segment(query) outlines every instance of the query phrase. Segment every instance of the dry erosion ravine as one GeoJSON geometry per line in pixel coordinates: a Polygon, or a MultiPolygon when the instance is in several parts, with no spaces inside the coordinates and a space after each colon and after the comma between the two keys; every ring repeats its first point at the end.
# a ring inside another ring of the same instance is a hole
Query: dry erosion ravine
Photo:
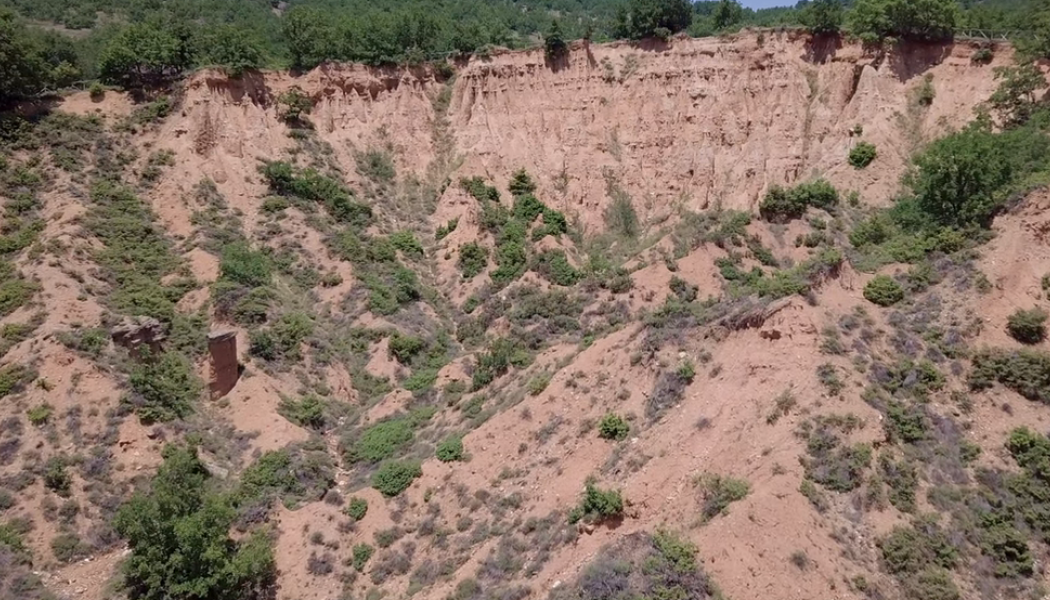
{"type": "Polygon", "coordinates": [[[873,258],[850,243],[853,228],[900,196],[912,157],[932,140],[965,126],[999,85],[993,70],[1013,63],[1008,46],[977,62],[974,44],[902,45],[878,53],[842,40],[814,40],[800,32],[769,31],[655,44],[577,44],[553,65],[540,50],[501,52],[442,68],[375,68],[330,63],[304,74],[195,72],[167,96],[135,101],[120,92],[66,95],[8,154],[4,168],[5,240],[28,240],[7,253],[0,376],[0,523],[21,537],[27,561],[2,555],[4,598],[23,598],[15,582],[36,575],[58,598],[119,599],[119,565],[130,553],[111,523],[122,502],[150,483],[167,444],[193,444],[216,486],[241,493],[232,538],[263,530],[274,542],[280,599],[433,598],[912,598],[1036,598],[1043,594],[1048,545],[1019,486],[1011,492],[1021,507],[1007,514],[988,490],[1027,468],[1006,440],[1021,426],[1045,437],[1050,413],[1038,391],[973,383],[981,351],[1024,348],[1006,330],[1013,311],[1046,305],[1050,193],[1036,186],[995,219],[987,242],[962,252],[931,252],[919,260],[873,258]],[[836,201],[783,223],[760,217],[759,206],[771,188],[823,179],[836,189],[836,201]],[[905,287],[903,300],[884,308],[865,297],[875,275],[894,277],[905,287]],[[860,169],[849,158],[860,142],[878,148],[874,161],[860,169]],[[1011,525],[1003,541],[985,523],[994,516],[1011,525]],[[634,590],[643,596],[609,596],[608,589],[634,590]]]}

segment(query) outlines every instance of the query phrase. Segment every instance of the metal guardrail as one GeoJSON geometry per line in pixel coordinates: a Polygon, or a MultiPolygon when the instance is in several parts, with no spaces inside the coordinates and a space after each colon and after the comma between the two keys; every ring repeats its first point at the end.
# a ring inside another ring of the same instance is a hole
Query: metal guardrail
{"type": "Polygon", "coordinates": [[[955,28],[954,33],[955,39],[966,39],[981,40],[997,42],[1008,42],[1014,39],[1025,37],[1029,37],[1034,34],[1028,31],[1020,30],[1004,30],[1000,31],[975,28],[955,28]]]}

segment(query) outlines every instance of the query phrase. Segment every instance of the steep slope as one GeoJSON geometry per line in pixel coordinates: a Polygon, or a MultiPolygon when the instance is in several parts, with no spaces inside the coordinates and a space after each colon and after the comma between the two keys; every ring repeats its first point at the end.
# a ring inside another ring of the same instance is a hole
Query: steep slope
{"type": "Polygon", "coordinates": [[[696,597],[716,594],[706,575],[731,598],[918,597],[955,588],[962,597],[996,598],[1011,590],[1035,590],[1048,550],[1033,538],[1034,575],[1000,578],[972,527],[978,508],[952,503],[953,494],[990,494],[988,469],[1017,470],[1003,442],[1016,426],[1046,431],[1050,410],[1000,386],[972,393],[966,377],[983,346],[1019,347],[1001,330],[1010,312],[1043,302],[1049,263],[1040,191],[995,220],[996,238],[985,247],[924,255],[916,266],[881,261],[879,271],[907,284],[907,301],[884,309],[864,299],[869,274],[842,258],[862,260],[844,232],[895,197],[913,151],[966,122],[997,86],[992,69],[1010,63],[1011,51],[1000,48],[991,64],[975,64],[971,45],[903,46],[874,53],[852,44],[813,41],[797,32],[764,31],[720,39],[676,39],[666,45],[580,44],[553,65],[539,51],[494,53],[445,70],[326,65],[304,75],[196,73],[171,97],[136,106],[114,91],[97,101],[74,94],[32,130],[35,144],[9,145],[3,192],[12,208],[27,188],[39,203],[4,229],[38,216],[44,223],[36,239],[6,255],[36,286],[22,306],[3,316],[7,393],[0,436],[0,482],[15,501],[3,509],[3,524],[18,523],[36,570],[60,596],[103,600],[126,549],[110,523],[122,499],[146,486],[167,442],[193,441],[217,486],[236,500],[235,539],[260,530],[275,541],[278,598],[591,598],[625,585],[651,585],[676,547],[662,531],[696,544],[701,568],[669,575],[696,597]],[[210,376],[205,333],[235,331],[243,373],[223,399],[193,398],[184,414],[147,419],[156,379],[175,378],[175,398],[210,376]],[[912,522],[932,539],[954,526],[957,567],[944,584],[941,571],[888,567],[884,540],[912,522]],[[750,219],[769,187],[828,178],[844,201],[786,225],[750,219]],[[160,318],[173,364],[143,360],[107,339],[111,328],[140,313],[160,318]],[[623,494],[625,509],[611,520],[573,513],[590,483],[623,494]],[[392,463],[409,470],[404,490],[384,488],[375,475],[392,463]],[[879,151],[867,169],[849,166],[849,150],[863,139],[879,151]],[[781,288],[760,288],[745,274],[754,268],[781,288]],[[353,515],[351,498],[367,501],[367,512],[353,515]],[[903,437],[901,421],[923,433],[903,437]],[[918,520],[936,511],[940,526],[918,520]]]}

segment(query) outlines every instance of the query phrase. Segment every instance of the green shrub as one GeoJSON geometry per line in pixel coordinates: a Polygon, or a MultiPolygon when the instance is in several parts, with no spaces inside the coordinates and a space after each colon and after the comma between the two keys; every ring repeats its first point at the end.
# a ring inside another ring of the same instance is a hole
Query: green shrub
{"type": "Polygon", "coordinates": [[[1005,523],[997,523],[993,526],[988,527],[982,532],[980,543],[982,552],[995,562],[995,576],[1003,578],[1030,577],[1034,571],[1034,559],[1030,548],[1025,536],[1013,526],[1005,523]]]}
{"type": "Polygon", "coordinates": [[[283,397],[277,407],[277,413],[294,423],[305,428],[321,431],[325,429],[327,421],[325,414],[326,402],[315,394],[307,394],[298,401],[283,397]]]}
{"type": "Polygon", "coordinates": [[[278,117],[288,123],[296,124],[302,120],[303,115],[308,114],[312,111],[313,105],[313,101],[302,89],[297,86],[293,87],[280,94],[277,99],[278,110],[277,111],[278,117]]]}
{"type": "Polygon", "coordinates": [[[223,278],[250,287],[258,287],[266,285],[272,280],[273,267],[269,256],[261,251],[252,250],[247,243],[242,242],[224,246],[220,262],[220,273],[223,278]]]}
{"type": "Polygon", "coordinates": [[[763,219],[775,223],[784,223],[802,217],[808,207],[812,207],[830,211],[838,204],[839,196],[837,191],[830,183],[823,179],[819,179],[799,184],[792,188],[785,188],[775,185],[770,188],[759,205],[759,212],[763,219]]]}
{"type": "Polygon", "coordinates": [[[456,230],[458,226],[459,218],[457,217],[449,220],[445,225],[438,227],[435,234],[436,240],[440,241],[456,230]]]}
{"type": "Polygon", "coordinates": [[[511,366],[525,366],[531,359],[526,350],[525,351],[515,339],[501,338],[492,342],[487,352],[482,353],[477,356],[477,363],[472,378],[472,390],[477,391],[484,387],[499,377],[507,373],[511,366]]]}
{"type": "Polygon", "coordinates": [[[1043,341],[1046,337],[1046,322],[1048,315],[1045,311],[1039,308],[1035,308],[1028,310],[1017,310],[1008,317],[1007,328],[1008,333],[1017,341],[1027,344],[1036,344],[1043,341]]]}
{"type": "Polygon", "coordinates": [[[698,286],[690,284],[687,281],[676,276],[672,276],[669,283],[670,291],[683,302],[692,302],[696,300],[698,293],[698,286]]]}
{"type": "Polygon", "coordinates": [[[531,378],[527,384],[527,390],[530,395],[537,396],[545,390],[551,381],[553,376],[550,372],[544,371],[531,378]]]}
{"type": "Polygon", "coordinates": [[[303,313],[295,312],[283,315],[269,328],[253,330],[249,331],[249,354],[269,361],[298,360],[301,356],[301,346],[314,331],[314,323],[310,316],[303,313]]]}
{"type": "Polygon", "coordinates": [[[824,425],[819,425],[816,429],[808,433],[807,444],[808,457],[802,461],[807,478],[834,491],[843,492],[851,491],[860,486],[864,473],[871,461],[871,447],[865,444],[846,445],[824,425]]]}
{"type": "Polygon", "coordinates": [[[969,378],[970,387],[976,390],[989,388],[995,381],[1031,400],[1050,404],[1050,354],[1040,351],[1024,349],[1018,350],[991,349],[978,352],[973,356],[973,369],[969,378]]]}
{"type": "Polygon", "coordinates": [[[10,364],[0,367],[0,399],[11,394],[20,392],[37,377],[36,371],[19,364],[10,364]]]}
{"type": "Polygon", "coordinates": [[[621,493],[616,490],[603,490],[588,482],[585,487],[585,491],[579,505],[572,510],[569,515],[570,523],[575,523],[581,520],[592,522],[599,522],[622,515],[624,508],[624,503],[621,493]]]}
{"type": "Polygon", "coordinates": [[[892,573],[918,573],[929,566],[934,565],[944,568],[953,568],[958,560],[958,551],[937,524],[927,519],[918,521],[916,527],[895,526],[890,534],[877,541],[886,569],[892,573]]]}
{"type": "Polygon", "coordinates": [[[443,462],[463,461],[465,457],[464,448],[462,440],[462,436],[451,436],[443,441],[437,446],[436,453],[436,457],[443,462]]]}
{"type": "Polygon", "coordinates": [[[471,242],[463,245],[459,249],[459,255],[458,266],[463,275],[464,279],[470,279],[484,271],[487,267],[488,263],[488,249],[475,242],[471,242]]]}
{"type": "Polygon", "coordinates": [[[785,222],[796,219],[801,218],[807,209],[807,205],[787,189],[780,186],[774,185],[767,192],[760,204],[759,211],[763,219],[772,222],[785,222]]]}
{"type": "Polygon", "coordinates": [[[394,497],[399,495],[411,485],[414,480],[422,475],[421,465],[417,462],[390,461],[382,464],[380,468],[374,473],[371,479],[372,487],[387,497],[394,497]]]}
{"type": "Polygon", "coordinates": [[[608,413],[599,421],[598,430],[599,437],[603,439],[620,441],[626,439],[630,432],[630,425],[621,417],[613,413],[608,413]]]}
{"type": "Polygon", "coordinates": [[[916,496],[918,485],[918,471],[912,463],[905,461],[893,462],[887,454],[881,454],[879,462],[880,473],[890,489],[889,500],[892,505],[902,512],[911,513],[917,509],[916,496]]]}
{"type": "Polygon", "coordinates": [[[91,328],[89,329],[79,329],[68,332],[61,332],[57,334],[58,340],[64,345],[69,348],[89,355],[93,357],[98,357],[109,343],[110,337],[105,330],[100,328],[91,328]]]}
{"type": "Polygon", "coordinates": [[[880,306],[887,307],[903,300],[904,296],[904,290],[895,280],[888,276],[884,275],[877,275],[868,282],[863,291],[864,298],[869,301],[880,306]]]}
{"type": "Polygon", "coordinates": [[[556,285],[569,287],[574,285],[582,278],[582,274],[569,263],[564,251],[560,250],[550,250],[534,256],[532,270],[556,285]]]}
{"type": "Polygon", "coordinates": [[[373,215],[371,208],[354,200],[354,196],[339,182],[323,175],[311,168],[300,170],[285,162],[276,161],[265,163],[260,170],[274,192],[281,195],[295,196],[320,203],[325,206],[330,215],[338,221],[346,223],[357,229],[364,229],[371,222],[373,215]]]}
{"type": "Polygon", "coordinates": [[[390,235],[389,240],[392,245],[406,256],[417,257],[423,257],[424,251],[422,245],[412,232],[407,230],[400,230],[390,235]]]}
{"type": "Polygon", "coordinates": [[[263,213],[274,214],[281,212],[287,209],[291,206],[290,202],[285,198],[280,196],[272,196],[264,199],[260,207],[260,209],[263,213]]]}
{"type": "Polygon", "coordinates": [[[145,423],[183,418],[193,412],[195,404],[203,390],[203,385],[196,373],[194,366],[184,355],[174,352],[166,352],[155,358],[143,361],[134,366],[129,376],[129,382],[135,394],[132,403],[140,419],[145,423]]]}
{"type": "Polygon", "coordinates": [[[609,184],[606,189],[611,200],[603,215],[608,230],[625,239],[636,239],[641,231],[641,224],[631,198],[628,194],[617,186],[609,184]]]}
{"type": "Polygon", "coordinates": [[[38,405],[27,410],[27,416],[31,424],[38,427],[47,423],[50,419],[53,410],[51,405],[45,403],[38,405]]]}
{"type": "Polygon", "coordinates": [[[414,436],[412,423],[408,417],[402,416],[382,421],[365,429],[356,439],[347,440],[344,456],[349,463],[365,462],[375,464],[392,457],[395,453],[406,446],[413,440],[414,436]]]}
{"type": "Polygon", "coordinates": [[[532,194],[536,190],[536,186],[524,168],[517,170],[513,175],[509,183],[508,188],[512,195],[516,197],[532,194]]]}
{"type": "Polygon", "coordinates": [[[355,160],[357,164],[358,173],[374,182],[382,184],[390,184],[396,177],[396,168],[392,157],[389,152],[382,150],[372,149],[364,152],[355,153],[355,160]]]}
{"type": "Polygon", "coordinates": [[[543,213],[546,208],[542,202],[530,193],[523,195],[515,195],[512,212],[513,217],[518,220],[527,225],[531,225],[539,215],[543,213]]]}
{"type": "Polygon", "coordinates": [[[492,202],[500,202],[500,195],[498,189],[493,186],[487,186],[482,178],[475,176],[474,178],[468,179],[464,178],[460,180],[460,186],[472,196],[481,203],[492,202]]]}
{"type": "Polygon", "coordinates": [[[150,600],[178,597],[214,598],[228,596],[231,590],[263,590],[273,585],[276,573],[271,543],[265,535],[254,534],[235,540],[228,535],[236,514],[223,497],[210,490],[208,471],[197,457],[195,450],[168,446],[163,452],[164,460],[147,491],[137,493],[121,507],[113,521],[113,527],[120,536],[128,540],[129,554],[122,563],[123,582],[129,597],[150,600]],[[185,557],[195,557],[189,563],[185,557]]]}
{"type": "Polygon", "coordinates": [[[746,497],[750,491],[750,484],[745,480],[712,474],[701,475],[695,480],[703,501],[701,513],[703,521],[707,521],[725,512],[730,504],[746,497]]]}
{"type": "Polygon", "coordinates": [[[282,449],[265,452],[242,473],[238,497],[246,501],[268,500],[281,497],[291,509],[299,500],[311,500],[321,498],[334,484],[334,471],[332,463],[327,453],[322,450],[311,450],[304,447],[290,446],[282,449]]]}
{"type": "Polygon", "coordinates": [[[43,478],[44,487],[63,497],[68,497],[71,493],[72,478],[67,469],[67,464],[65,459],[57,456],[52,456],[46,463],[43,478]]]}
{"type": "Polygon", "coordinates": [[[71,532],[59,533],[52,541],[50,545],[55,558],[61,563],[69,563],[79,559],[91,553],[91,548],[84,544],[76,534],[71,532]]]}
{"type": "Polygon", "coordinates": [[[346,515],[355,521],[360,521],[366,516],[368,509],[368,502],[363,498],[355,496],[350,498],[348,503],[344,511],[346,515]]]}
{"type": "Polygon", "coordinates": [[[410,364],[413,358],[426,348],[426,341],[419,337],[401,334],[400,332],[395,332],[389,339],[388,345],[389,353],[400,363],[404,365],[410,364]]]}
{"type": "Polygon", "coordinates": [[[873,162],[877,155],[877,150],[874,144],[865,141],[861,141],[850,150],[848,161],[850,165],[857,169],[861,169],[865,168],[873,162]]]}
{"type": "Polygon", "coordinates": [[[361,572],[374,553],[374,548],[370,545],[365,543],[355,544],[352,550],[352,565],[356,571],[361,572]]]}
{"type": "Polygon", "coordinates": [[[948,570],[932,567],[923,570],[916,574],[907,578],[902,581],[902,589],[907,600],[958,600],[962,597],[948,570]]]}
{"type": "Polygon", "coordinates": [[[791,193],[799,199],[804,205],[828,211],[830,211],[838,205],[839,199],[839,193],[826,179],[817,179],[812,181],[801,183],[792,188],[791,193]]]}
{"type": "Polygon", "coordinates": [[[1050,138],[1033,126],[1022,127],[996,132],[979,123],[934,141],[914,159],[914,167],[905,179],[915,198],[915,204],[924,216],[939,224],[964,228],[971,225],[989,226],[994,215],[1017,186],[1032,174],[1046,169],[1042,159],[1050,150],[1050,138]]]}

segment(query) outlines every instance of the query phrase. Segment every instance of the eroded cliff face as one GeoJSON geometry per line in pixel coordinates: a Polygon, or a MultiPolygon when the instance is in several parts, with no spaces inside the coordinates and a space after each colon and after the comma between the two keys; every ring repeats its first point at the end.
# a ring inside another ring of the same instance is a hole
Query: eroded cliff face
{"type": "MultiPolygon", "coordinates": [[[[480,227],[477,202],[453,182],[478,175],[504,190],[512,172],[523,167],[536,179],[541,201],[576,218],[590,234],[601,230],[612,186],[626,191],[643,220],[655,227],[672,221],[678,209],[754,209],[767,187],[823,176],[868,204],[885,204],[895,194],[909,155],[924,142],[967,122],[996,86],[992,69],[1011,60],[1006,48],[989,65],[975,65],[970,45],[904,46],[877,56],[855,45],[815,44],[800,34],[767,32],[720,39],[678,39],[661,46],[575,44],[563,62],[548,64],[542,51],[500,53],[458,65],[452,78],[431,70],[328,65],[304,74],[268,73],[236,80],[204,71],[185,82],[177,113],[135,135],[139,169],[154,151],[171,150],[175,160],[142,192],[200,286],[179,303],[186,314],[206,306],[220,257],[194,244],[202,226],[193,216],[207,208],[195,189],[203,179],[212,181],[248,240],[261,247],[285,251],[340,282],[288,300],[326,324],[417,331],[427,318],[453,332],[461,315],[438,314],[483,287],[487,276],[466,280],[455,264],[461,244],[492,241],[480,227]],[[376,211],[375,233],[414,228],[427,252],[414,266],[443,301],[392,316],[352,313],[364,290],[353,265],[331,249],[332,229],[312,225],[313,208],[293,205],[275,215],[261,210],[270,191],[257,170],[262,161],[280,159],[337,173],[376,211]],[[291,127],[279,117],[278,97],[295,86],[312,99],[308,131],[291,127]],[[394,190],[372,193],[366,154],[377,151],[395,162],[394,190]],[[848,151],[860,139],[876,144],[879,157],[863,171],[848,166],[848,151]],[[437,240],[434,230],[458,216],[458,229],[437,240]]],[[[692,329],[661,351],[649,349],[642,315],[663,303],[675,276],[715,297],[724,283],[713,261],[727,253],[711,244],[693,250],[670,268],[661,257],[635,257],[630,293],[580,292],[593,306],[584,317],[623,311],[627,319],[588,345],[562,340],[538,352],[532,366],[512,373],[474,409],[489,411],[482,420],[443,395],[425,445],[459,432],[472,459],[467,463],[440,463],[428,445],[421,478],[394,501],[361,484],[363,475],[341,462],[338,434],[311,432],[280,416],[280,398],[301,395],[314,352],[286,372],[271,372],[247,354],[248,328],[236,327],[242,363],[252,367],[223,403],[207,404],[207,418],[221,417],[255,454],[322,435],[335,465],[338,490],[369,499],[368,519],[342,530],[341,506],[315,501],[273,515],[281,600],[331,600],[344,591],[361,598],[380,587],[391,596],[447,600],[461,581],[476,578],[493,591],[523,585],[531,599],[574,580],[610,542],[670,525],[698,545],[705,569],[732,599],[862,598],[847,583],[860,573],[892,598],[897,584],[881,570],[875,539],[910,517],[900,512],[852,507],[855,496],[837,495],[830,513],[817,512],[799,492],[805,446],[796,431],[812,414],[851,414],[864,422],[851,441],[880,442],[882,415],[859,396],[868,378],[847,355],[824,354],[826,328],[865,304],[861,291],[868,276],[846,267],[817,291],[815,303],[796,296],[778,302],[763,323],[737,331],[692,329]],[[632,502],[623,522],[575,536],[561,530],[588,477],[596,474],[632,502]],[[745,478],[753,490],[730,511],[701,526],[698,516],[705,501],[695,482],[705,472],[745,478]],[[665,374],[683,359],[696,362],[696,376],[663,418],[643,423],[650,397],[665,374]],[[353,546],[395,529],[405,539],[379,551],[361,575],[353,567],[353,546]],[[593,426],[611,410],[632,417],[631,438],[615,445],[594,435],[593,426]],[[833,397],[813,374],[829,363],[845,378],[845,393],[833,397]],[[339,574],[317,574],[309,566],[315,555],[332,556],[339,574]],[[795,408],[771,419],[786,391],[794,395],[795,408]],[[529,519],[541,519],[543,541],[525,531],[529,519]],[[319,531],[335,543],[319,547],[310,534],[319,531]],[[535,377],[546,377],[545,388],[525,393],[535,377]],[[806,568],[791,562],[801,552],[806,568]]],[[[974,296],[977,313],[993,298],[998,318],[1043,296],[1036,279],[1050,269],[1041,213],[1034,209],[1023,218],[1006,217],[983,265],[996,284],[991,296],[974,296]],[[1001,264],[1023,265],[996,278],[1001,264]]],[[[71,275],[59,275],[59,263],[32,266],[42,279],[47,332],[100,323],[106,308],[89,297],[108,284],[90,278],[94,268],[86,251],[71,275]]],[[[384,341],[367,344],[359,372],[331,363],[311,375],[371,424],[410,406],[414,394],[400,388],[367,405],[357,396],[355,376],[398,378],[406,373],[384,341]]],[[[102,415],[120,397],[120,374],[91,366],[53,341],[43,352],[24,344],[12,354],[56,374],[78,369],[92,374],[89,398],[72,377],[53,377],[59,388],[30,390],[26,407],[49,401],[50,394],[95,403],[102,415]]],[[[1017,398],[1009,414],[990,398],[976,403],[974,439],[987,449],[1000,448],[1004,432],[1021,423],[1046,428],[1050,415],[1017,398]]],[[[103,600],[120,549],[91,562],[57,568],[48,584],[87,600],[103,600]]],[[[129,474],[157,466],[163,440],[129,417],[119,432],[121,459],[129,474]]],[[[60,188],[48,199],[48,238],[75,239],[84,201],[60,188]]],[[[808,230],[797,222],[778,237],[758,221],[752,227],[779,258],[806,259],[808,249],[792,247],[790,239],[808,230]]],[[[100,113],[114,122],[133,107],[114,93],[96,105],[84,94],[67,99],[61,110],[100,113]]],[[[456,379],[469,383],[478,348],[463,348],[440,370],[435,390],[456,379]]],[[[872,340],[892,327],[883,313],[872,309],[872,340]]],[[[581,258],[569,235],[536,243],[569,249],[572,260],[581,258]]],[[[33,543],[36,556],[47,556],[50,534],[33,543]]],[[[955,409],[936,397],[929,405],[946,413],[955,409]]],[[[505,317],[485,333],[507,333],[505,317]]],[[[528,274],[525,283],[538,288],[549,285],[528,274]]]]}
{"type": "Polygon", "coordinates": [[[200,167],[218,181],[245,161],[275,156],[290,145],[273,102],[281,92],[298,85],[316,101],[310,119],[351,184],[359,182],[352,153],[390,144],[399,167],[423,177],[436,159],[455,160],[454,177],[482,175],[501,182],[520,167],[536,176],[544,200],[580,217],[588,227],[600,228],[610,181],[628,191],[644,218],[659,219],[682,207],[697,210],[719,205],[735,209],[753,209],[768,186],[823,176],[845,191],[858,191],[865,202],[884,203],[894,194],[907,157],[924,141],[971,120],[974,108],[995,89],[994,67],[1010,60],[1009,52],[998,52],[992,65],[972,63],[973,46],[962,43],[946,46],[908,45],[877,55],[853,44],[815,43],[798,33],[769,33],[728,38],[678,39],[659,47],[622,43],[603,45],[576,44],[566,59],[551,65],[540,51],[503,53],[464,64],[449,82],[424,69],[370,69],[358,66],[325,66],[299,77],[270,73],[258,80],[237,82],[204,73],[189,83],[184,109],[189,119],[180,123],[204,159],[200,167]],[[878,157],[869,169],[857,170],[847,164],[848,151],[861,139],[877,145],[878,157]],[[920,102],[920,87],[932,88],[932,103],[920,102]],[[451,87],[446,121],[441,93],[451,87]],[[449,136],[452,147],[436,147],[439,136],[449,136]]]}
{"type": "Polygon", "coordinates": [[[995,89],[991,67],[971,65],[972,48],[961,44],[947,47],[907,46],[878,58],[856,46],[813,45],[805,36],[766,33],[764,40],[750,34],[728,39],[676,40],[666,48],[646,49],[624,43],[601,46],[578,46],[563,65],[545,65],[542,52],[507,54],[487,62],[475,61],[458,76],[452,119],[458,147],[466,156],[466,171],[483,169],[499,177],[518,165],[539,173],[545,187],[558,188],[558,177],[566,177],[565,207],[580,209],[592,224],[605,201],[603,178],[614,177],[655,216],[667,213],[679,202],[693,210],[715,205],[738,209],[752,209],[768,185],[788,183],[820,175],[844,189],[858,191],[868,200],[881,203],[891,195],[904,162],[918,142],[972,119],[972,107],[995,89]],[[860,138],[877,145],[880,157],[870,170],[858,172],[845,162],[850,148],[860,138]],[[930,106],[920,106],[915,93],[928,77],[936,96],[930,106]],[[864,131],[859,138],[848,133],[858,124],[864,131]]]}

